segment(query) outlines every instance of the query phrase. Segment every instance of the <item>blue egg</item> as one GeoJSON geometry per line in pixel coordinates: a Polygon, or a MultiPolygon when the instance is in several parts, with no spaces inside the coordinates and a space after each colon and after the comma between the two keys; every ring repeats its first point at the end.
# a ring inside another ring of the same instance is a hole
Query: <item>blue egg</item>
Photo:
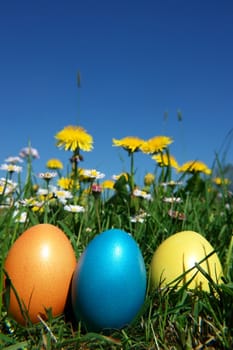
{"type": "Polygon", "coordinates": [[[140,310],[145,300],[147,280],[144,260],[138,245],[131,235],[126,232],[119,229],[111,229],[101,233],[90,242],[81,256],[79,260],[72,279],[72,294],[71,292],[72,305],[77,321],[83,321],[88,330],[98,331],[104,329],[119,329],[131,323],[140,310]]]}

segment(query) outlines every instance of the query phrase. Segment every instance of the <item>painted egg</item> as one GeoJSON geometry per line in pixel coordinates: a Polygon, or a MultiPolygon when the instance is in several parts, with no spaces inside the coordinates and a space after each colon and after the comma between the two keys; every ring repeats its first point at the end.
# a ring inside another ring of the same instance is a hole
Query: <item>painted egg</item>
{"type": "Polygon", "coordinates": [[[146,290],[146,271],[143,257],[138,245],[131,235],[119,229],[111,229],[101,233],[90,242],[81,256],[78,262],[72,281],[72,304],[75,316],[78,321],[82,320],[88,330],[98,331],[102,329],[119,329],[130,323],[138,313],[144,302],[146,290]]]}
{"type": "Polygon", "coordinates": [[[63,313],[65,307],[69,289],[73,273],[76,266],[76,259],[74,251],[68,238],[65,233],[55,226],[50,224],[38,224],[25,231],[14,243],[9,251],[5,261],[4,268],[11,282],[8,312],[18,323],[25,325],[29,318],[33,324],[39,321],[38,315],[46,319],[46,310],[51,309],[52,315],[56,316],[63,313]]]}
{"type": "Polygon", "coordinates": [[[162,288],[168,285],[180,287],[187,283],[189,289],[199,288],[206,291],[209,291],[209,281],[205,274],[207,274],[215,283],[219,283],[223,274],[222,266],[218,257],[210,243],[200,234],[193,231],[182,231],[171,236],[164,241],[157,249],[152,257],[150,273],[152,287],[160,287],[162,288]],[[195,264],[199,265],[196,268],[195,264]]]}

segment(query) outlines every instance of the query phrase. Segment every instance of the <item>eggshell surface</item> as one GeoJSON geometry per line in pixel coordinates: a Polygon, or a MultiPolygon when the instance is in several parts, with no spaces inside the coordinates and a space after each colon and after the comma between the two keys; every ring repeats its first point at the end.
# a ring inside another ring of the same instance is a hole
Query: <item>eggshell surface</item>
{"type": "Polygon", "coordinates": [[[15,241],[10,250],[5,261],[4,268],[8,275],[13,286],[10,289],[10,299],[8,313],[20,324],[25,325],[28,316],[33,324],[39,321],[38,314],[43,318],[46,318],[46,310],[51,308],[53,317],[63,313],[67,298],[72,277],[76,264],[76,259],[74,251],[68,238],[62,230],[55,226],[50,224],[38,224],[28,229],[15,241]],[[14,288],[17,293],[17,295],[20,300],[21,308],[14,292],[14,288]]]}
{"type": "Polygon", "coordinates": [[[200,288],[205,291],[209,291],[209,282],[202,272],[199,271],[197,267],[194,267],[196,263],[208,274],[215,283],[219,283],[223,273],[222,267],[219,259],[216,253],[214,253],[207,258],[208,255],[214,251],[214,249],[208,241],[200,234],[193,231],[182,231],[171,236],[164,241],[157,249],[152,257],[150,275],[151,273],[151,283],[153,287],[164,287],[170,284],[170,286],[174,286],[178,281],[171,283],[177,278],[190,269],[193,269],[186,273],[180,280],[177,286],[178,288],[190,281],[187,287],[191,289],[200,288]]]}
{"type": "Polygon", "coordinates": [[[131,322],[137,314],[144,302],[146,290],[146,271],[143,257],[138,245],[131,235],[119,229],[111,229],[101,233],[90,242],[81,256],[78,262],[72,281],[72,303],[74,312],[77,320],[81,320],[89,330],[97,331],[103,329],[118,329],[123,327],[131,322]]]}

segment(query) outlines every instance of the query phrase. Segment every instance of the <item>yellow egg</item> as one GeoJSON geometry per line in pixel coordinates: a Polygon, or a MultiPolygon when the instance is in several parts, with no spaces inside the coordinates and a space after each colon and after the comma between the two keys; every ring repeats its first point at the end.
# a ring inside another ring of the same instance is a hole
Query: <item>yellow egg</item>
{"type": "Polygon", "coordinates": [[[189,289],[201,288],[202,290],[209,291],[209,281],[204,275],[195,265],[197,263],[211,278],[216,283],[220,283],[221,278],[223,275],[222,267],[219,259],[216,253],[214,253],[207,258],[208,255],[214,251],[214,249],[208,241],[200,234],[193,231],[183,231],[173,235],[168,238],[158,247],[153,256],[151,263],[150,275],[152,287],[160,287],[162,288],[168,285],[173,287],[178,282],[178,288],[189,282],[188,287],[189,289]],[[173,281],[182,275],[184,274],[179,280],[173,281]],[[189,270],[190,272],[184,273],[189,270]]]}
{"type": "Polygon", "coordinates": [[[10,298],[8,312],[16,321],[25,326],[28,316],[33,324],[39,321],[38,315],[46,319],[46,309],[51,309],[53,317],[63,313],[66,303],[70,284],[76,264],[75,254],[71,244],[65,233],[55,226],[50,224],[38,224],[25,231],[15,242],[10,249],[5,261],[4,268],[11,281],[10,288],[10,298]]]}

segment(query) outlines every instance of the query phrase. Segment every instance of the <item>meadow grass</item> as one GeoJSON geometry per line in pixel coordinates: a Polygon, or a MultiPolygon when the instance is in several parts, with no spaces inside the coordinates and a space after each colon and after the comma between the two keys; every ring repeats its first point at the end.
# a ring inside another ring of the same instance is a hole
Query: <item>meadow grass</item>
{"type": "Polygon", "coordinates": [[[165,177],[158,177],[138,196],[134,196],[129,186],[131,174],[123,175],[116,181],[113,191],[98,193],[92,191],[93,181],[86,181],[75,193],[76,204],[85,206],[85,212],[67,212],[64,208],[64,204],[48,192],[42,195],[36,194],[31,175],[25,184],[18,178],[18,189],[8,194],[6,188],[2,190],[0,216],[0,261],[1,267],[0,290],[0,349],[8,350],[27,349],[157,349],[171,350],[176,349],[233,349],[233,268],[232,264],[233,236],[233,206],[232,195],[225,184],[214,187],[211,176],[202,177],[201,174],[186,174],[189,179],[181,178],[181,184],[170,183],[164,186],[165,177]],[[8,316],[4,299],[6,292],[3,282],[3,266],[8,251],[19,235],[32,225],[45,222],[53,224],[61,228],[70,240],[78,258],[90,241],[99,233],[110,228],[117,228],[130,232],[137,242],[142,252],[148,275],[148,287],[144,304],[135,320],[128,326],[122,329],[96,333],[86,332],[84,325],[75,323],[69,302],[64,314],[53,319],[48,311],[48,321],[40,320],[39,324],[30,324],[26,327],[21,326],[8,316]],[[180,289],[149,289],[149,270],[153,253],[160,243],[173,234],[185,230],[192,230],[200,233],[211,243],[218,255],[223,266],[224,276],[221,284],[217,285],[210,279],[210,293],[199,290],[190,290],[184,286],[180,289]],[[26,220],[19,220],[21,213],[26,213],[26,220]],[[179,198],[179,201],[163,200],[166,198],[179,198]],[[149,200],[143,196],[145,193],[151,196],[149,200]],[[43,206],[38,206],[38,200],[43,202],[43,206]],[[25,204],[24,199],[31,199],[25,204]]]}

